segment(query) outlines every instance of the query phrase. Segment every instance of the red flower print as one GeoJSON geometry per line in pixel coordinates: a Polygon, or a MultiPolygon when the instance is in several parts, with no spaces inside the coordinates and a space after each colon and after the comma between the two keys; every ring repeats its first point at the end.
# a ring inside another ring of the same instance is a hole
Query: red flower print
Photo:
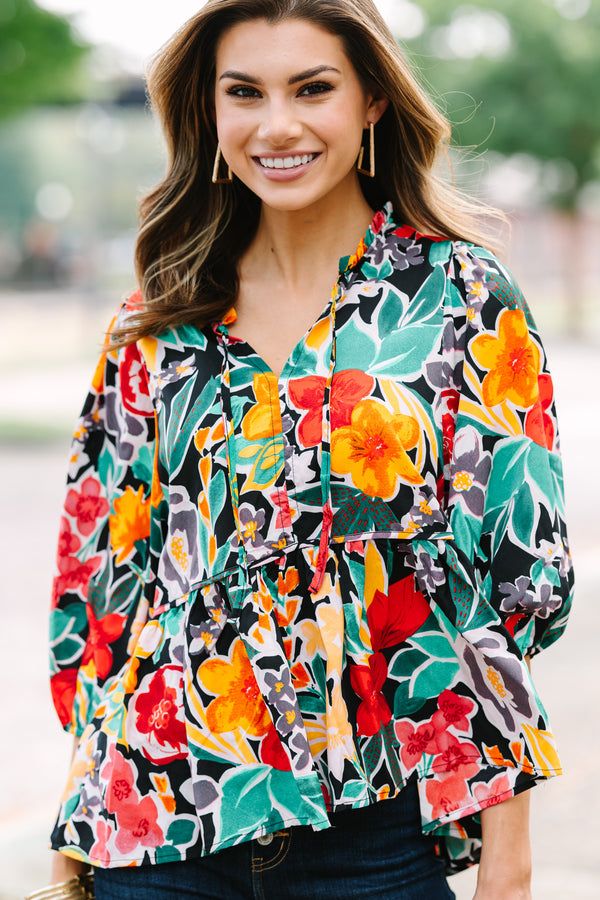
{"type": "Polygon", "coordinates": [[[539,396],[534,405],[528,412],[525,419],[525,434],[538,444],[551,450],[554,446],[555,431],[553,421],[547,410],[551,406],[553,398],[553,383],[550,374],[546,373],[538,375],[539,396]]]}
{"type": "Polygon", "coordinates": [[[287,771],[291,769],[290,761],[284,749],[281,741],[273,724],[272,723],[269,729],[262,739],[260,747],[260,757],[262,762],[278,770],[287,771]]]}
{"type": "Polygon", "coordinates": [[[332,811],[332,806],[331,797],[328,789],[326,785],[321,782],[320,786],[321,790],[325,803],[327,811],[332,811]]]}
{"type": "Polygon", "coordinates": [[[465,779],[455,774],[439,780],[430,778],[426,783],[426,798],[432,807],[431,820],[443,817],[456,810],[463,808],[470,797],[465,779]]]}
{"type": "MultiPolygon", "coordinates": [[[[135,721],[135,728],[139,735],[147,736],[148,740],[142,743],[141,748],[145,756],[152,761],[164,763],[187,757],[185,724],[182,718],[181,696],[183,673],[179,667],[172,665],[165,665],[142,681],[136,694],[132,711],[135,721]]],[[[129,736],[133,742],[137,737],[133,734],[129,736]]]]}
{"type": "Polygon", "coordinates": [[[465,732],[469,730],[469,719],[466,717],[475,709],[475,703],[471,700],[458,694],[451,690],[446,689],[438,696],[438,710],[432,715],[432,721],[436,729],[441,731],[452,725],[458,731],[465,732]]]}
{"type": "Polygon", "coordinates": [[[369,656],[369,666],[350,664],[350,679],[353,690],[362,700],[358,708],[356,716],[357,724],[357,734],[362,735],[371,735],[376,733],[382,725],[388,724],[392,717],[392,712],[381,690],[386,680],[388,672],[387,662],[383,654],[377,652],[369,656]]]}
{"type": "MultiPolygon", "coordinates": [[[[299,441],[305,447],[316,446],[321,442],[323,405],[326,379],[322,376],[309,376],[302,378],[289,380],[289,396],[296,408],[308,410],[301,419],[298,428],[299,441]]],[[[374,378],[357,369],[348,369],[334,374],[330,394],[331,430],[349,425],[353,408],[373,390],[374,378]]]]}
{"type": "Polygon", "coordinates": [[[71,721],[73,703],[75,695],[78,668],[68,668],[57,673],[51,677],[50,684],[53,701],[58,713],[60,722],[63,726],[67,724],[71,721]]]}
{"type": "Polygon", "coordinates": [[[58,573],[53,579],[52,590],[52,607],[56,606],[60,598],[68,591],[79,591],[83,599],[87,598],[89,581],[99,568],[102,561],[102,555],[94,556],[84,561],[80,560],[76,555],[70,555],[80,548],[81,542],[78,536],[71,531],[71,527],[66,517],[62,517],[56,561],[58,573]]]}
{"type": "Polygon", "coordinates": [[[422,593],[416,589],[413,574],[389,585],[389,595],[376,590],[373,599],[368,608],[367,615],[373,650],[377,651],[383,648],[394,646],[404,641],[421,627],[431,612],[430,606],[422,593]]]}
{"type": "Polygon", "coordinates": [[[464,778],[473,777],[479,770],[480,755],[475,745],[467,741],[461,742],[453,735],[447,732],[437,732],[436,741],[439,751],[435,756],[432,765],[433,771],[450,771],[464,778]]]}
{"type": "Polygon", "coordinates": [[[87,610],[89,629],[88,637],[81,661],[83,666],[93,659],[98,678],[103,679],[107,677],[110,671],[113,659],[112,651],[108,645],[118,639],[122,634],[126,620],[125,616],[115,613],[109,614],[97,619],[91,605],[87,604],[87,610]]]}
{"type": "Polygon", "coordinates": [[[394,723],[394,731],[401,745],[401,757],[406,767],[410,769],[417,765],[424,753],[435,754],[439,748],[436,741],[437,733],[431,721],[421,723],[416,730],[413,723],[409,720],[401,720],[394,723]]]}
{"type": "Polygon", "coordinates": [[[81,540],[75,533],[71,531],[71,526],[69,521],[64,515],[61,518],[57,552],[57,558],[68,556],[77,552],[81,545],[81,540]]]}
{"type": "Polygon", "coordinates": [[[129,853],[140,844],[146,847],[156,847],[164,843],[164,834],[157,821],[158,810],[154,801],[150,796],[146,796],[139,802],[122,804],[117,812],[117,826],[115,845],[118,850],[123,853],[129,853]]]}
{"type": "Polygon", "coordinates": [[[125,409],[134,414],[148,417],[154,415],[154,407],[150,396],[148,372],[140,352],[136,344],[130,344],[124,349],[119,368],[119,379],[121,396],[125,409]]]}
{"type": "Polygon", "coordinates": [[[506,774],[496,776],[490,783],[478,783],[474,785],[472,791],[475,798],[481,805],[482,810],[487,807],[504,801],[513,795],[509,780],[506,774]]]}
{"type": "Polygon", "coordinates": [[[98,479],[88,475],[82,482],[80,492],[73,489],[68,491],[65,503],[65,509],[76,521],[76,528],[79,533],[87,537],[95,530],[98,519],[106,515],[109,510],[109,505],[106,499],[100,495],[101,485],[98,479]]]}
{"type": "Polygon", "coordinates": [[[279,507],[279,511],[276,518],[276,527],[283,530],[292,528],[292,514],[288,498],[287,491],[276,490],[269,495],[272,502],[275,506],[279,507]]]}
{"type": "Polygon", "coordinates": [[[137,804],[139,800],[139,796],[135,787],[135,775],[131,764],[113,744],[109,750],[106,762],[102,769],[101,778],[107,785],[106,794],[106,810],[110,813],[118,814],[124,804],[132,803],[137,804]]]}
{"type": "Polygon", "coordinates": [[[142,291],[138,288],[130,294],[127,298],[125,302],[125,306],[128,311],[133,311],[141,309],[143,306],[143,296],[142,291]]]}
{"type": "Polygon", "coordinates": [[[504,621],[504,627],[508,630],[510,634],[514,637],[516,625],[520,619],[524,618],[527,614],[523,612],[521,613],[517,612],[508,616],[504,621]]]}
{"type": "Polygon", "coordinates": [[[384,213],[379,210],[375,215],[372,221],[371,225],[371,229],[374,234],[379,234],[383,225],[386,221],[386,217],[384,213]]]}
{"type": "Polygon", "coordinates": [[[90,851],[90,857],[105,866],[109,865],[111,859],[107,844],[112,834],[112,828],[109,822],[105,822],[103,819],[98,819],[95,824],[96,841],[90,851]]]}
{"type": "Polygon", "coordinates": [[[443,446],[443,460],[446,465],[450,460],[452,455],[457,412],[459,403],[459,392],[455,389],[449,388],[442,391],[442,397],[445,402],[446,411],[442,416],[443,446]]]}

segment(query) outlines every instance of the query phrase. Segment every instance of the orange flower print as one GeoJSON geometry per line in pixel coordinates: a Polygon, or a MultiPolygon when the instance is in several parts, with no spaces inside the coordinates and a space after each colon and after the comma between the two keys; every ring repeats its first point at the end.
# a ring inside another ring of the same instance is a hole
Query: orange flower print
{"type": "Polygon", "coordinates": [[[517,406],[530,409],[536,402],[539,394],[538,379],[540,368],[540,351],[530,336],[523,311],[519,309],[505,309],[499,314],[497,334],[490,333],[478,335],[471,341],[471,349],[476,362],[483,368],[489,370],[483,380],[482,386],[484,403],[490,408],[508,399],[517,406]]]}
{"type": "Polygon", "coordinates": [[[210,730],[219,733],[231,731],[241,728],[248,734],[254,736],[264,735],[270,727],[272,720],[257,683],[242,641],[238,638],[234,641],[230,658],[221,657],[208,659],[201,664],[198,670],[198,678],[201,685],[209,692],[218,695],[207,707],[207,720],[210,730]]]}
{"type": "Polygon", "coordinates": [[[242,419],[242,433],[247,440],[253,441],[265,438],[271,438],[282,431],[278,381],[273,372],[261,373],[254,374],[253,383],[253,389],[257,402],[248,411],[242,419]]]}
{"type": "Polygon", "coordinates": [[[419,436],[418,422],[412,417],[401,414],[392,414],[380,401],[367,399],[357,403],[352,412],[350,425],[333,430],[331,440],[331,462],[333,471],[343,474],[349,473],[355,486],[367,495],[388,498],[394,496],[399,478],[411,484],[422,484],[424,480],[405,450],[416,447],[419,436]]]}
{"type": "Polygon", "coordinates": [[[143,495],[143,486],[139,486],[136,492],[129,484],[122,495],[114,501],[114,512],[109,517],[109,528],[112,547],[117,551],[116,561],[119,563],[126,559],[132,552],[136,541],[146,538],[150,532],[150,503],[143,495]]]}

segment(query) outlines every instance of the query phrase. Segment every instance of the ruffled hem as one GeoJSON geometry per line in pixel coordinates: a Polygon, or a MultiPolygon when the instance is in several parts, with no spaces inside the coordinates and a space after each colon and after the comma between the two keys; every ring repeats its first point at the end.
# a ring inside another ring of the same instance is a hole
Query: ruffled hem
{"type": "MultiPolygon", "coordinates": [[[[487,762],[490,768],[497,770],[490,781],[507,776],[511,786],[487,798],[475,799],[471,794],[469,803],[459,806],[436,818],[427,820],[422,814],[421,833],[436,838],[435,853],[445,861],[447,877],[479,863],[482,846],[480,816],[482,810],[491,805],[502,802],[551,778],[563,774],[563,768],[541,768],[537,766],[500,766],[488,755],[473,755],[472,759],[487,762]]],[[[95,867],[114,868],[136,865],[159,865],[164,862],[182,861],[210,856],[227,848],[288,827],[314,824],[314,817],[278,817],[276,821],[247,829],[213,844],[209,853],[203,852],[198,845],[181,850],[162,846],[159,859],[151,858],[149,849],[140,855],[97,857],[74,845],[64,845],[52,838],[47,847],[95,867]]],[[[396,785],[396,791],[385,796],[374,794],[350,807],[346,804],[335,804],[330,811],[360,809],[396,798],[408,782],[408,778],[400,785],[396,785]]],[[[421,811],[428,802],[426,798],[427,787],[437,780],[430,773],[426,774],[416,771],[416,777],[421,811]]],[[[454,769],[436,770],[437,776],[451,776],[454,769]]],[[[334,826],[330,823],[319,827],[321,831],[334,826]]]]}

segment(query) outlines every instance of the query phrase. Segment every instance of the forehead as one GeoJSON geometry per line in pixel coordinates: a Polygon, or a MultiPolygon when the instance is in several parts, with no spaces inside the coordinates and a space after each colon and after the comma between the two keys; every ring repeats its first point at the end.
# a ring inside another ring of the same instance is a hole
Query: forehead
{"type": "Polygon", "coordinates": [[[257,19],[232,26],[221,35],[216,48],[217,75],[223,69],[233,67],[257,75],[274,76],[279,72],[288,74],[322,64],[331,64],[342,71],[349,68],[349,62],[345,54],[342,39],[313,23],[300,19],[289,19],[273,25],[264,19],[257,19]]]}

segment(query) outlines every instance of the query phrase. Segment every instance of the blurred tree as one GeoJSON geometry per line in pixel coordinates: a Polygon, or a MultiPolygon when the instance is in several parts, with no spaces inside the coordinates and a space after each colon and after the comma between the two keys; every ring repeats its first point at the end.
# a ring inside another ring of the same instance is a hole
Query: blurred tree
{"type": "Polygon", "coordinates": [[[9,118],[19,114],[29,107],[40,104],[74,102],[82,99],[86,92],[81,63],[92,47],[74,33],[71,23],[65,18],[40,8],[31,0],[0,0],[0,120],[9,118]]]}
{"type": "Polygon", "coordinates": [[[526,153],[546,164],[547,180],[541,185],[548,203],[562,212],[569,257],[567,273],[572,330],[579,330],[581,290],[576,282],[581,268],[578,251],[583,244],[577,202],[582,187],[600,177],[600,119],[598,115],[600,76],[600,0],[479,0],[471,4],[441,0],[419,0],[418,7],[426,16],[426,25],[419,36],[401,43],[422,74],[423,83],[437,96],[454,127],[455,142],[461,146],[493,150],[503,154],[526,153]],[[478,108],[465,119],[465,95],[470,96],[478,108]]]}

